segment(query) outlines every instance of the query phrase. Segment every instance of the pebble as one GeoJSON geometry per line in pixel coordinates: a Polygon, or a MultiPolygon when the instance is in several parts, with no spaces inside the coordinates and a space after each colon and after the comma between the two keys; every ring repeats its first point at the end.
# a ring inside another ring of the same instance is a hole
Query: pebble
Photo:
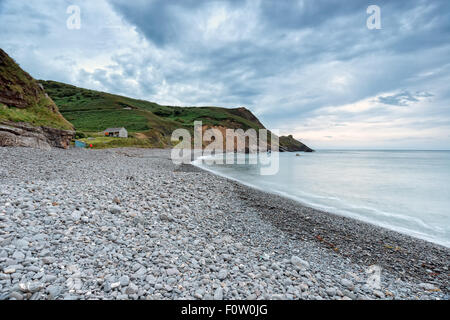
{"type": "Polygon", "coordinates": [[[122,208],[120,206],[116,205],[115,206],[111,206],[109,209],[109,211],[113,214],[120,214],[122,212],[122,208]]]}
{"type": "Polygon", "coordinates": [[[336,288],[327,288],[326,291],[327,294],[332,297],[336,295],[337,291],[336,293],[336,288]]]}
{"type": "Polygon", "coordinates": [[[25,255],[21,252],[19,251],[15,251],[12,257],[12,258],[21,262],[22,261],[25,259],[25,255]]]}
{"type": "Polygon", "coordinates": [[[128,295],[132,295],[138,292],[139,288],[135,285],[136,284],[130,283],[126,289],[125,293],[128,295]]]}
{"type": "Polygon", "coordinates": [[[25,248],[29,246],[29,242],[24,239],[20,239],[15,242],[15,243],[16,248],[23,249],[21,248],[25,248]]]}
{"type": "Polygon", "coordinates": [[[46,275],[45,278],[45,282],[49,283],[53,282],[57,280],[57,276],[53,275],[46,275]]]}
{"type": "Polygon", "coordinates": [[[347,289],[351,291],[355,290],[354,289],[354,285],[353,282],[347,279],[342,279],[341,282],[342,285],[347,289]]]}
{"type": "Polygon", "coordinates": [[[128,286],[130,282],[130,278],[129,277],[125,275],[126,276],[122,276],[119,280],[121,286],[124,287],[128,286]]]}
{"type": "Polygon", "coordinates": [[[171,222],[175,220],[174,219],[170,214],[164,212],[159,215],[160,220],[163,221],[167,221],[171,222]]]}
{"type": "Polygon", "coordinates": [[[222,269],[222,270],[219,271],[218,275],[218,279],[221,280],[221,281],[226,279],[228,275],[228,274],[227,270],[222,269]]]}
{"type": "Polygon", "coordinates": [[[20,283],[19,285],[19,289],[23,292],[28,293],[26,292],[33,293],[34,293],[42,289],[45,286],[40,282],[29,282],[25,283],[20,283]]]}
{"type": "Polygon", "coordinates": [[[303,292],[308,290],[309,286],[305,283],[301,283],[299,286],[301,291],[303,291],[303,292]]]}
{"type": "Polygon", "coordinates": [[[75,222],[80,220],[81,218],[81,213],[78,211],[74,211],[71,216],[72,220],[75,221],[75,222]]]}
{"type": "Polygon", "coordinates": [[[437,290],[437,287],[435,285],[428,283],[422,283],[418,285],[420,286],[419,287],[425,290],[433,291],[431,290],[437,290]]]}
{"type": "Polygon", "coordinates": [[[43,257],[42,260],[43,263],[46,264],[51,264],[55,262],[55,258],[53,257],[43,257]]]}
{"type": "Polygon", "coordinates": [[[111,289],[115,289],[119,287],[120,287],[121,283],[119,282],[115,282],[110,284],[111,289]]]}
{"type": "Polygon", "coordinates": [[[385,294],[382,292],[378,290],[374,290],[373,293],[376,297],[383,299],[385,298],[385,294]]]}
{"type": "Polygon", "coordinates": [[[12,291],[9,295],[9,297],[17,300],[22,300],[24,299],[23,295],[19,293],[14,291],[13,293],[12,291]]]}
{"type": "Polygon", "coordinates": [[[214,294],[214,300],[223,300],[223,288],[219,287],[220,288],[217,288],[214,294]]]}
{"type": "Polygon", "coordinates": [[[292,256],[291,261],[292,264],[297,267],[301,269],[309,269],[310,267],[309,263],[306,261],[296,256],[292,256]]]}
{"type": "Polygon", "coordinates": [[[170,268],[169,270],[168,268],[166,272],[168,276],[178,275],[180,272],[179,273],[178,269],[174,268],[170,268]]]}
{"type": "Polygon", "coordinates": [[[47,291],[49,298],[53,300],[54,299],[58,298],[61,293],[63,292],[63,288],[60,286],[52,285],[47,288],[47,291]]]}
{"type": "Polygon", "coordinates": [[[16,269],[11,267],[7,268],[5,268],[4,271],[5,274],[12,274],[16,272],[16,269]]]}

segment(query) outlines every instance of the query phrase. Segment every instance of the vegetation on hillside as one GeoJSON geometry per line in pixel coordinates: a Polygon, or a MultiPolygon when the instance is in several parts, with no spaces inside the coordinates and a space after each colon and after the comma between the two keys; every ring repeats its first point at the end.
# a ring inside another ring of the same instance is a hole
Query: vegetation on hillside
{"type": "Polygon", "coordinates": [[[251,128],[258,129],[264,127],[249,111],[244,108],[230,109],[214,107],[184,107],[166,106],[151,102],[80,88],[62,83],[51,81],[40,81],[49,95],[55,102],[63,116],[75,126],[76,130],[92,134],[100,132],[109,127],[124,127],[131,133],[140,133],[140,138],[149,139],[152,145],[164,147],[171,145],[170,138],[173,131],[178,128],[185,128],[193,132],[194,121],[202,121],[205,126],[221,126],[229,128],[241,128],[245,130],[251,128]]]}
{"type": "Polygon", "coordinates": [[[244,114],[239,114],[241,109],[230,109],[214,107],[186,107],[164,106],[156,103],[80,88],[74,86],[52,81],[41,81],[46,91],[55,102],[66,119],[73,123],[77,130],[89,132],[99,132],[109,127],[126,127],[129,132],[144,132],[148,130],[156,130],[162,133],[167,134],[180,127],[193,128],[195,121],[202,121],[204,125],[215,126],[226,126],[232,128],[240,128],[245,129],[252,128],[259,129],[262,125],[246,118],[244,114]]]}
{"type": "MultiPolygon", "coordinates": [[[[40,81],[51,98],[55,101],[64,117],[71,122],[79,133],[83,132],[92,139],[82,139],[82,140],[99,148],[132,146],[141,147],[167,147],[172,146],[171,135],[174,130],[180,128],[185,128],[193,133],[194,121],[202,121],[204,126],[247,130],[251,128],[256,130],[265,128],[262,123],[246,108],[239,108],[231,109],[215,107],[181,107],[160,105],[156,103],[82,88],[54,81],[40,81]],[[125,127],[131,135],[129,139],[108,138],[98,134],[109,127],[125,127]]],[[[291,137],[280,137],[280,149],[287,151],[309,151],[310,149],[291,137]]]]}
{"type": "Polygon", "coordinates": [[[32,106],[25,109],[13,107],[8,107],[5,105],[0,105],[0,121],[5,120],[15,122],[24,122],[29,123],[35,126],[43,126],[60,129],[67,130],[72,130],[72,126],[63,119],[60,114],[56,113],[46,105],[45,101],[43,105],[38,104],[32,106]]]}
{"type": "MultiPolygon", "coordinates": [[[[124,138],[99,137],[98,137],[93,138],[84,138],[79,140],[83,142],[88,146],[92,145],[95,149],[118,148],[132,147],[141,148],[152,148],[157,147],[148,140],[144,139],[139,139],[134,137],[124,138]]],[[[161,145],[160,147],[165,147],[161,145]]]]}
{"type": "Polygon", "coordinates": [[[18,64],[1,49],[0,50],[0,121],[27,122],[34,125],[51,127],[60,129],[73,130],[72,125],[62,117],[52,99],[48,97],[43,89],[36,80],[32,78],[29,74],[22,70],[18,64]]]}

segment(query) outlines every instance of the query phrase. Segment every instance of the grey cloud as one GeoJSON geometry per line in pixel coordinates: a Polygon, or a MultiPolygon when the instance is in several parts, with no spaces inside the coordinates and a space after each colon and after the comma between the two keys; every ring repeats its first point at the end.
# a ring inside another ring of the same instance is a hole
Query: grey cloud
{"type": "MultiPolygon", "coordinates": [[[[420,28],[406,35],[390,30],[389,25],[395,25],[397,31],[400,27],[391,22],[401,20],[403,14],[416,5],[427,5],[422,1],[407,3],[403,2],[381,1],[382,17],[386,25],[384,33],[370,31],[365,28],[366,8],[369,3],[358,1],[349,1],[344,5],[339,1],[290,1],[276,2],[262,1],[259,10],[258,21],[261,31],[254,34],[251,40],[223,43],[219,37],[212,43],[205,43],[196,38],[188,38],[189,34],[185,33],[194,21],[186,20],[181,13],[182,8],[184,15],[203,9],[210,2],[196,1],[195,4],[182,1],[172,1],[168,4],[160,1],[138,5],[116,0],[112,2],[117,10],[131,23],[137,26],[149,40],[159,45],[170,45],[182,52],[181,58],[189,63],[201,66],[194,74],[187,74],[180,70],[165,73],[165,78],[170,83],[174,83],[198,79],[220,83],[226,88],[224,100],[228,97],[239,97],[242,102],[255,104],[265,88],[263,81],[271,77],[282,77],[284,72],[294,69],[301,69],[306,66],[333,60],[343,62],[367,58],[362,68],[372,68],[380,71],[373,72],[369,81],[360,83],[350,94],[346,93],[344,99],[333,97],[336,102],[345,103],[390,90],[394,84],[408,78],[413,73],[428,67],[427,63],[423,62],[410,69],[394,65],[387,60],[371,58],[375,52],[399,51],[406,47],[402,40],[414,33],[419,33],[422,40],[432,38],[438,43],[445,35],[433,35],[434,28],[429,30],[427,37],[420,28]],[[309,31],[313,26],[315,30],[298,43],[291,43],[288,32],[309,31]],[[388,70],[395,72],[395,77],[390,81],[386,81],[386,75],[379,72],[388,70]],[[241,89],[251,85],[251,89],[241,89]],[[237,74],[244,75],[242,80],[237,74]],[[385,78],[381,82],[376,78],[385,78]]],[[[433,3],[423,19],[428,19],[446,6],[445,1],[433,3]]],[[[314,105],[297,106],[287,113],[323,106],[326,102],[321,99],[314,105]]],[[[234,7],[246,2],[224,1],[234,7]]],[[[413,42],[414,50],[420,50],[420,44],[413,42]]],[[[361,69],[361,77],[365,70],[361,69]]],[[[269,111],[270,116],[275,112],[269,111]]]]}
{"type": "MultiPolygon", "coordinates": [[[[164,45],[179,40],[183,35],[183,31],[186,30],[186,24],[194,23],[194,21],[182,20],[182,14],[187,15],[193,12],[200,7],[210,4],[212,1],[202,0],[164,0],[144,1],[140,0],[131,2],[127,0],[110,0],[110,2],[130,23],[134,24],[152,41],[158,45],[164,45]]],[[[233,5],[237,5],[243,2],[238,0],[223,1],[233,5]]]]}
{"type": "Polygon", "coordinates": [[[426,92],[418,92],[414,94],[409,92],[410,91],[402,91],[402,92],[392,95],[388,96],[384,96],[378,97],[377,101],[384,104],[396,106],[407,106],[411,104],[412,103],[419,102],[419,98],[424,98],[431,97],[434,95],[433,94],[426,92]]]}
{"type": "Polygon", "coordinates": [[[287,1],[262,1],[262,13],[265,20],[273,26],[289,29],[307,28],[317,26],[342,15],[348,15],[358,11],[361,15],[361,19],[364,19],[364,13],[367,6],[363,1],[346,1],[344,5],[342,1],[336,0],[296,1],[289,0],[287,1]]]}

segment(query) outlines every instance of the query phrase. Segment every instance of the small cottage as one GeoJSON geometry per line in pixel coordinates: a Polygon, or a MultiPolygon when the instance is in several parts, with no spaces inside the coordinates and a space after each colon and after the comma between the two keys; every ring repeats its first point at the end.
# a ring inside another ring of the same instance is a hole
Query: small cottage
{"type": "Polygon", "coordinates": [[[128,138],[128,134],[127,130],[123,127],[121,128],[109,128],[104,131],[105,136],[111,137],[128,138]]]}

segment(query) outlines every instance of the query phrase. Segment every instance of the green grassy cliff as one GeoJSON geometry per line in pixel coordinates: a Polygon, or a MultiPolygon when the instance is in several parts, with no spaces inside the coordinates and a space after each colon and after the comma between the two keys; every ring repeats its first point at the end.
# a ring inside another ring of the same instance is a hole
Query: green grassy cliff
{"type": "Polygon", "coordinates": [[[156,103],[124,97],[107,93],[79,88],[74,86],[52,81],[40,81],[46,91],[58,106],[61,112],[79,131],[94,132],[99,132],[108,127],[126,127],[129,132],[141,132],[152,129],[161,131],[163,133],[171,133],[174,129],[182,127],[193,127],[194,121],[203,121],[203,124],[213,126],[229,126],[230,128],[255,129],[263,127],[249,111],[243,108],[231,109],[212,107],[186,107],[164,106],[156,103]]]}
{"type": "Polygon", "coordinates": [[[60,129],[69,130],[73,129],[72,125],[61,116],[57,107],[50,97],[48,97],[41,85],[27,73],[21,69],[19,65],[0,48],[0,121],[25,122],[37,126],[43,126],[60,129]]]}

